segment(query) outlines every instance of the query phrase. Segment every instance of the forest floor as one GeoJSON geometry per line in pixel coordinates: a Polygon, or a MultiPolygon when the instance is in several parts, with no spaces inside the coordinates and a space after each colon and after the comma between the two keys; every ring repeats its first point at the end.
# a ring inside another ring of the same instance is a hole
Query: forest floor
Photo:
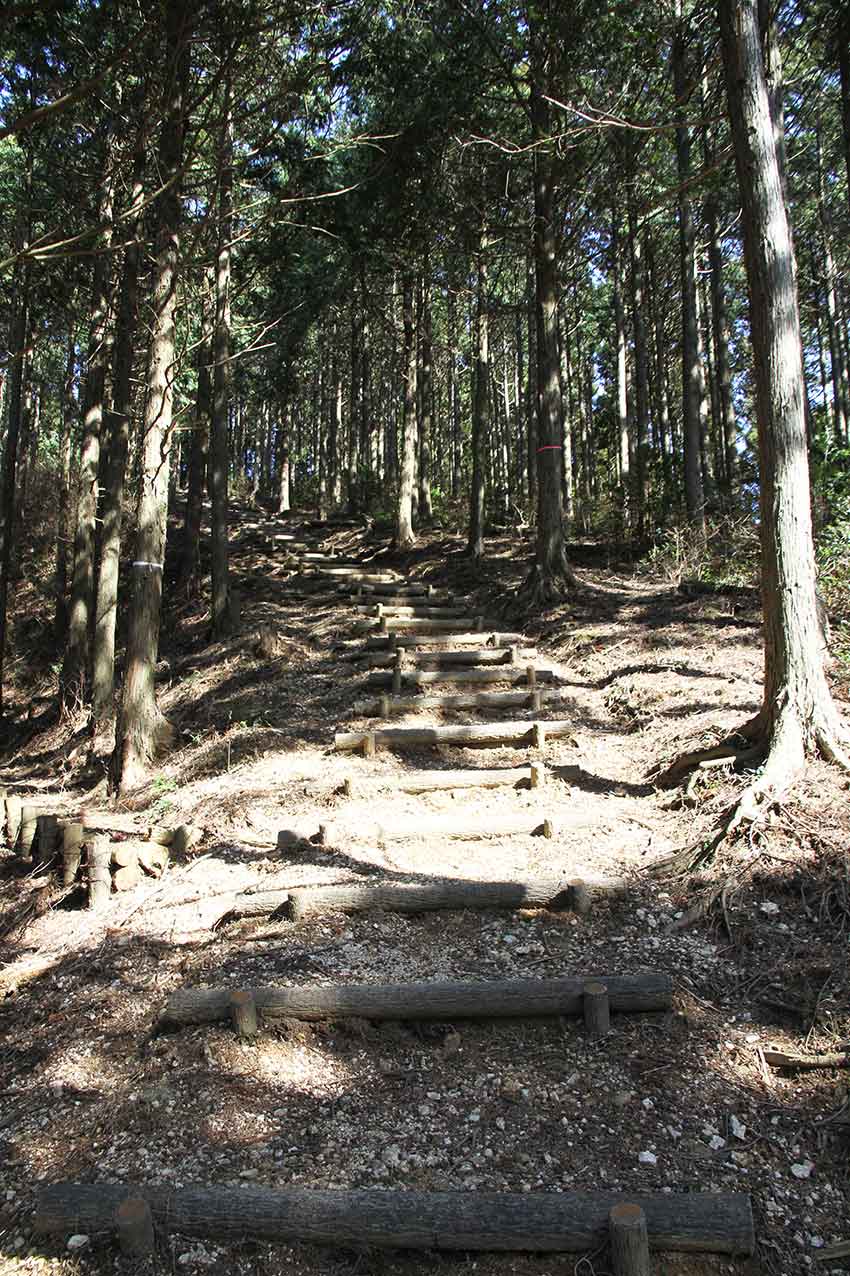
{"type": "MultiPolygon", "coordinates": [[[[583,593],[524,630],[570,698],[541,716],[571,718],[573,734],[535,750],[443,748],[367,757],[333,751],[333,731],[366,725],[351,714],[364,674],[349,659],[353,606],[333,596],[296,597],[260,515],[242,514],[232,565],[242,598],[241,622],[230,640],[208,645],[203,607],[185,599],[166,615],[159,701],[180,732],[179,748],[159,764],[131,808],[160,823],[201,825],[205,835],[163,878],[118,895],[93,914],[8,852],[0,853],[0,1194],[0,1274],[91,1274],[132,1268],[108,1237],[93,1236],[76,1251],[31,1230],[36,1193],[55,1180],[529,1192],[600,1188],[630,1192],[744,1191],[752,1193],[758,1248],[753,1260],[659,1254],[654,1271],[668,1275],[842,1272],[844,1259],[821,1261],[827,1247],[850,1238],[850,1071],[775,1071],[761,1053],[769,1044],[798,1055],[850,1047],[850,846],[847,779],[817,760],[765,826],[740,838],[702,878],[659,878],[649,871],[664,855],[708,837],[744,780],[725,769],[710,771],[692,795],[658,787],[651,776],[683,750],[711,742],[752,714],[760,699],[761,641],[757,594],[743,589],[695,594],[590,544],[572,546],[583,593]],[[280,1024],[246,1045],[224,1024],[157,1034],[156,1022],[170,993],[181,986],[247,986],[551,976],[646,969],[669,972],[675,985],[673,1013],[615,1018],[610,1036],[591,1042],[578,1020],[432,1024],[280,1024]],[[626,876],[629,893],[582,916],[554,911],[329,914],[295,923],[276,919],[226,920],[234,892],[340,880],[513,879],[539,868],[573,877],[626,876]],[[544,761],[544,787],[403,795],[394,786],[407,769],[514,765],[544,761]],[[498,836],[466,840],[429,834],[428,826],[523,816],[552,819],[556,836],[498,836]],[[702,888],[730,879],[723,912],[675,930],[702,888]],[[326,845],[309,841],[322,823],[334,831],[326,845]],[[278,851],[279,829],[298,835],[278,851]]],[[[295,1245],[223,1244],[171,1236],[150,1270],[331,1276],[411,1276],[434,1267],[488,1276],[601,1275],[611,1269],[605,1251],[585,1256],[387,1254],[295,1245]]],[[[46,662],[0,778],[59,812],[106,804],[103,762],[86,765],[84,737],[52,719],[52,675],[46,662]]],[[[312,530],[315,541],[473,596],[493,626],[522,579],[532,545],[516,535],[488,541],[486,563],[474,572],[457,537],[433,533],[404,561],[364,532],[312,530]]],[[[470,722],[482,716],[457,710],[425,721],[470,722]]],[[[834,668],[836,694],[847,706],[847,683],[834,668]]],[[[532,718],[531,711],[511,709],[498,717],[532,718]]]]}

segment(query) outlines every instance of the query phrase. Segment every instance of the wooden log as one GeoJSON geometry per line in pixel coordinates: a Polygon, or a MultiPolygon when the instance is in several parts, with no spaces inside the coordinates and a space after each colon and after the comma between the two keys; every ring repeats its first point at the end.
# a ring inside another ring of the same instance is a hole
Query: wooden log
{"type": "MultiPolygon", "coordinates": [[[[530,787],[537,787],[533,774],[536,769],[539,781],[540,767],[535,765],[510,768],[486,769],[471,768],[459,770],[407,772],[398,777],[387,778],[386,784],[398,791],[408,793],[419,793],[468,788],[492,788],[523,785],[530,787]]],[[[362,781],[349,776],[345,781],[347,797],[362,788],[371,791],[380,781],[362,781]]]]}
{"type": "Polygon", "coordinates": [[[201,839],[201,829],[191,825],[183,824],[174,828],[170,846],[171,852],[176,855],[185,854],[201,839]]]}
{"type": "MultiPolygon", "coordinates": [[[[525,908],[545,908],[567,912],[572,906],[571,887],[556,875],[540,874],[521,881],[487,882],[451,879],[429,883],[400,884],[356,881],[291,889],[283,906],[292,920],[327,911],[356,912],[378,909],[404,914],[435,911],[465,910],[513,910],[525,908]]],[[[612,897],[625,891],[625,883],[612,880],[597,883],[600,896],[612,897]]],[[[270,897],[285,892],[265,892],[270,897]]]]}
{"type": "Polygon", "coordinates": [[[131,866],[138,866],[139,860],[138,855],[138,851],[134,843],[130,842],[124,842],[111,845],[111,863],[113,867],[120,868],[131,866]]]}
{"type": "Polygon", "coordinates": [[[125,866],[120,867],[116,869],[113,875],[113,883],[115,890],[120,892],[133,889],[138,885],[141,880],[141,871],[137,860],[125,866]]]}
{"type": "Polygon", "coordinates": [[[589,1036],[595,1039],[607,1035],[610,1030],[610,1002],[607,988],[602,982],[590,981],[584,985],[584,1002],[583,1009],[585,1025],[589,1036]]]}
{"type": "MultiPolygon", "coordinates": [[[[495,646],[484,649],[470,650],[417,650],[413,657],[419,670],[469,668],[499,666],[505,670],[500,680],[516,680],[515,671],[511,669],[510,649],[502,650],[495,646]]],[[[396,656],[394,650],[369,652],[356,652],[352,659],[363,661],[367,668],[393,668],[396,656]]],[[[537,659],[537,649],[526,649],[522,654],[525,659],[537,659]]],[[[416,644],[414,639],[400,640],[399,646],[407,649],[416,644]]]]}
{"type": "MultiPolygon", "coordinates": [[[[362,594],[391,597],[401,594],[408,595],[415,598],[420,598],[428,595],[428,585],[423,582],[408,581],[398,578],[391,580],[361,580],[356,584],[362,594]]],[[[338,587],[338,592],[348,594],[351,590],[351,582],[343,582],[338,587]]]]}
{"type": "MultiPolygon", "coordinates": [[[[144,1194],[158,1229],[201,1239],[327,1244],[342,1248],[418,1249],[447,1251],[546,1252],[582,1252],[600,1248],[608,1238],[610,1210],[626,1200],[639,1204],[645,1213],[652,1250],[748,1255],[754,1251],[755,1237],[750,1196],[742,1193],[680,1193],[625,1197],[615,1192],[512,1193],[391,1191],[376,1189],[347,1191],[298,1188],[147,1187],[132,1190],[144,1194]]],[[[59,1183],[40,1190],[34,1223],[38,1234],[106,1231],[112,1227],[116,1208],[129,1193],[126,1185],[59,1183]]]]}
{"type": "Polygon", "coordinates": [[[63,881],[64,886],[71,886],[76,878],[80,866],[84,833],[83,825],[79,823],[66,823],[62,831],[63,881]]]}
{"type": "Polygon", "coordinates": [[[371,736],[372,748],[400,749],[430,745],[452,745],[460,747],[471,747],[483,745],[505,745],[542,747],[540,737],[543,730],[548,738],[563,738],[573,735],[574,723],[570,720],[552,720],[545,723],[510,722],[453,726],[384,728],[372,732],[356,731],[335,733],[334,748],[341,751],[367,748],[366,741],[371,736]]]}
{"type": "Polygon", "coordinates": [[[650,1276],[650,1264],[648,1230],[646,1215],[640,1205],[634,1202],[624,1202],[613,1206],[609,1215],[611,1253],[614,1276],[650,1276]]]}
{"type": "Polygon", "coordinates": [[[389,619],[438,619],[447,620],[462,618],[469,615],[469,609],[464,606],[418,606],[411,604],[398,604],[394,603],[357,604],[354,609],[358,614],[377,621],[385,617],[389,619]]]}
{"type": "Polygon", "coordinates": [[[843,1051],[816,1055],[803,1055],[789,1054],[775,1048],[771,1047],[762,1049],[763,1058],[771,1067],[798,1070],[840,1069],[850,1067],[850,1052],[843,1051]]]}
{"type": "Polygon", "coordinates": [[[108,903],[112,886],[110,870],[111,849],[108,837],[101,834],[93,834],[86,842],[89,907],[94,910],[100,909],[108,903]]]}
{"type": "Polygon", "coordinates": [[[110,832],[125,833],[131,835],[135,834],[140,841],[154,841],[162,845],[170,845],[175,832],[171,827],[160,825],[151,826],[139,823],[138,818],[131,814],[98,811],[90,809],[82,809],[78,814],[60,821],[60,827],[64,827],[69,823],[81,823],[87,832],[110,832]]]}
{"type": "MultiPolygon", "coordinates": [[[[545,691],[535,691],[530,698],[528,691],[467,692],[426,695],[410,697],[397,697],[389,701],[389,713],[400,714],[435,708],[444,709],[478,708],[483,709],[526,705],[530,708],[540,708],[542,704],[561,702],[569,699],[569,694],[564,688],[545,691]],[[530,700],[539,700],[541,704],[533,706],[530,700]]],[[[352,709],[355,716],[389,716],[382,710],[380,700],[355,700],[352,709]]]]}
{"type": "MultiPolygon", "coordinates": [[[[482,629],[476,629],[477,618],[465,615],[457,618],[437,619],[432,618],[382,616],[380,623],[381,633],[400,634],[432,635],[464,633],[472,627],[478,642],[482,640],[482,629]]],[[[354,626],[356,632],[367,632],[375,626],[373,621],[357,620],[354,626]]]]}
{"type": "Polygon", "coordinates": [[[12,793],[7,793],[5,801],[6,835],[7,846],[11,849],[16,849],[20,834],[22,805],[20,797],[12,793]]]}
{"type": "Polygon", "coordinates": [[[399,695],[401,691],[403,675],[403,669],[404,657],[402,649],[396,649],[392,677],[392,689],[394,695],[399,695]]]}
{"type": "MultiPolygon", "coordinates": [[[[550,838],[554,837],[554,822],[535,811],[513,815],[485,815],[465,822],[453,814],[440,816],[418,816],[412,824],[395,821],[388,823],[372,822],[358,814],[354,827],[349,823],[329,823],[322,825],[328,845],[344,846],[354,839],[375,843],[426,838],[477,840],[496,837],[539,836],[550,838]]],[[[316,844],[318,835],[309,839],[316,844]]]]}
{"type": "Polygon", "coordinates": [[[338,578],[345,578],[348,583],[368,585],[393,584],[403,579],[393,572],[367,572],[362,567],[350,566],[327,566],[311,570],[305,573],[313,576],[317,579],[334,581],[338,578]]]}
{"type": "Polygon", "coordinates": [[[52,814],[40,814],[37,818],[36,835],[33,846],[33,858],[38,867],[47,868],[52,864],[60,849],[62,836],[57,815],[52,814]]]}
{"type": "MultiPolygon", "coordinates": [[[[525,675],[502,663],[495,668],[481,667],[464,668],[458,669],[453,666],[437,670],[408,669],[402,673],[402,684],[410,686],[424,686],[442,683],[461,686],[476,685],[489,685],[501,683],[517,684],[525,682],[525,675]]],[[[367,674],[367,681],[370,686],[392,686],[393,674],[377,671],[367,674]]],[[[538,680],[549,682],[554,681],[554,674],[548,670],[537,670],[538,680]]]]}
{"type": "MultiPolygon", "coordinates": [[[[306,986],[281,988],[263,987],[251,989],[258,1008],[266,1017],[311,1020],[358,1018],[390,1021],[517,1018],[558,1015],[581,1015],[583,1007],[583,988],[588,979],[603,982],[608,986],[611,1008],[619,1012],[639,1013],[669,1009],[672,993],[671,978],[665,973],[644,972],[631,976],[609,975],[568,977],[556,979],[521,979],[485,982],[443,982],[373,985],[306,986]]],[[[162,1028],[220,1021],[229,1018],[230,991],[226,989],[183,989],[171,994],[161,1018],[162,1028]]]]}
{"type": "Polygon", "coordinates": [[[284,909],[288,905],[289,897],[289,890],[269,890],[243,893],[236,896],[224,915],[228,918],[236,919],[248,917],[271,915],[284,909]]]}
{"type": "Polygon", "coordinates": [[[250,990],[241,989],[232,991],[230,995],[230,1018],[237,1036],[250,1039],[256,1037],[259,1031],[257,1009],[253,994],[250,990]]]}
{"type": "Polygon", "coordinates": [[[37,822],[40,812],[40,808],[30,803],[23,803],[21,809],[21,820],[17,846],[18,853],[23,857],[27,858],[31,857],[37,831],[37,822]]]}
{"type": "Polygon", "coordinates": [[[126,1257],[136,1260],[147,1258],[155,1252],[155,1231],[152,1212],[147,1200],[140,1196],[130,1195],[120,1203],[115,1212],[115,1227],[121,1251],[126,1257]]]}
{"type": "MultiPolygon", "coordinates": [[[[413,628],[408,625],[402,626],[392,622],[387,633],[370,636],[365,640],[364,649],[368,651],[378,651],[401,647],[408,649],[452,647],[453,643],[460,646],[471,645],[488,649],[510,648],[523,637],[517,634],[494,631],[463,631],[456,625],[451,629],[452,622],[420,622],[422,626],[442,625],[442,628],[413,628]]],[[[504,660],[511,660],[502,653],[504,660]]]]}

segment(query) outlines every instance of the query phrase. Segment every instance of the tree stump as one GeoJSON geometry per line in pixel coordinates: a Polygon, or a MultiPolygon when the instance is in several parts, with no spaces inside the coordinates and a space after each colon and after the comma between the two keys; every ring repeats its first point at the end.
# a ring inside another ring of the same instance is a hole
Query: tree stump
{"type": "Polygon", "coordinates": [[[637,1204],[624,1203],[615,1205],[610,1211],[609,1220],[612,1261],[614,1276],[650,1276],[650,1265],[647,1226],[644,1210],[637,1204]]]}
{"type": "Polygon", "coordinates": [[[258,1036],[258,1020],[256,1004],[253,994],[248,990],[234,990],[230,997],[230,1016],[235,1031],[238,1036],[248,1039],[258,1036]]]}
{"type": "Polygon", "coordinates": [[[89,899],[89,909],[97,910],[105,906],[110,898],[112,885],[110,869],[111,855],[111,847],[108,837],[102,834],[94,834],[86,843],[89,899]]]}
{"type": "Polygon", "coordinates": [[[531,763],[529,770],[529,785],[532,790],[542,786],[544,778],[544,769],[537,763],[531,763]]]}
{"type": "Polygon", "coordinates": [[[63,886],[70,886],[74,883],[80,866],[84,831],[84,826],[79,823],[66,824],[62,832],[63,886]]]}
{"type": "Polygon", "coordinates": [[[155,1230],[150,1206],[144,1198],[131,1196],[120,1203],[115,1214],[115,1225],[120,1248],[123,1254],[133,1259],[142,1259],[153,1254],[155,1249],[155,1230]]]}
{"type": "Polygon", "coordinates": [[[574,879],[567,884],[569,893],[570,905],[573,911],[582,916],[586,916],[592,909],[592,892],[586,883],[579,879],[574,879]]]}
{"type": "Polygon", "coordinates": [[[584,996],[583,1001],[584,1022],[590,1037],[596,1039],[606,1035],[610,1030],[610,1005],[607,987],[603,983],[594,981],[585,984],[583,992],[584,996]]]}

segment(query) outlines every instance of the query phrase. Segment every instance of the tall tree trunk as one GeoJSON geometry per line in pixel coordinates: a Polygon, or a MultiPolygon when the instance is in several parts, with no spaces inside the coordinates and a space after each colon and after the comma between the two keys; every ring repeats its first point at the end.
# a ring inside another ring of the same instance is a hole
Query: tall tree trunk
{"type": "Polygon", "coordinates": [[[60,704],[63,712],[80,708],[87,698],[87,678],[89,659],[89,644],[94,622],[96,521],[98,501],[98,483],[106,374],[110,353],[108,340],[110,296],[112,217],[114,186],[113,156],[111,138],[107,139],[98,205],[99,233],[96,240],[100,251],[94,260],[91,296],[91,321],[83,400],[83,428],[74,553],[74,564],[66,648],[60,682],[60,704]]]}
{"type": "Polygon", "coordinates": [[[648,483],[647,462],[649,427],[649,356],[646,332],[646,284],[641,229],[639,224],[634,185],[630,180],[628,194],[628,231],[631,272],[631,300],[635,374],[635,397],[634,460],[632,490],[632,526],[639,537],[645,536],[647,529],[648,483]]]}
{"type": "Polygon", "coordinates": [[[421,339],[420,347],[421,357],[421,412],[419,424],[419,515],[422,525],[429,526],[433,520],[431,485],[431,452],[433,425],[434,391],[433,380],[433,348],[431,301],[431,286],[428,274],[429,264],[426,255],[425,272],[422,285],[421,339]]]}
{"type": "Polygon", "coordinates": [[[208,476],[210,429],[212,402],[212,377],[214,318],[214,274],[211,269],[205,272],[201,298],[201,336],[197,356],[197,386],[194,419],[191,435],[181,578],[189,595],[195,597],[199,596],[201,583],[200,539],[202,523],[203,503],[208,476]]]}
{"type": "Polygon", "coordinates": [[[468,551],[475,560],[481,560],[484,552],[485,483],[484,468],[484,457],[489,427],[489,381],[490,377],[488,300],[487,287],[486,236],[481,232],[477,257],[477,300],[475,320],[475,374],[473,395],[470,445],[471,449],[472,471],[470,494],[470,513],[468,537],[468,551]]]}
{"type": "Polygon", "coordinates": [[[676,0],[677,25],[673,43],[672,57],[676,112],[675,147],[679,188],[678,212],[682,310],[682,405],[685,503],[689,522],[699,531],[704,531],[704,497],[700,460],[700,413],[702,397],[702,372],[700,363],[696,279],[696,235],[692,203],[688,187],[692,176],[691,137],[690,129],[684,121],[685,110],[690,97],[682,0],[676,0]]]}
{"type": "Polygon", "coordinates": [[[292,406],[290,397],[287,393],[280,409],[276,455],[276,483],[277,491],[276,508],[278,513],[288,513],[291,507],[291,496],[290,477],[291,473],[290,450],[292,406]]]}
{"type": "Polygon", "coordinates": [[[850,210],[850,16],[845,7],[842,15],[841,7],[835,6],[839,16],[836,29],[836,43],[841,99],[842,137],[845,166],[845,185],[848,202],[848,210],[850,210]]]}
{"type": "Polygon", "coordinates": [[[622,272],[618,212],[613,208],[611,220],[611,250],[612,300],[614,319],[616,351],[617,397],[617,442],[616,453],[624,524],[627,528],[630,523],[629,496],[630,488],[630,472],[627,348],[626,328],[622,289],[622,272]]]}
{"type": "Polygon", "coordinates": [[[756,0],[718,0],[726,89],[743,211],[744,248],[750,299],[750,325],[755,364],[755,390],[759,445],[765,672],[763,706],[747,733],[768,745],[768,759],[738,815],[753,819],[791,780],[814,748],[850,770],[850,759],[841,747],[847,739],[825,679],[817,612],[804,409],[804,383],[793,243],[785,205],[776,137],[762,54],[756,0]]]}
{"type": "Polygon", "coordinates": [[[12,553],[17,516],[16,485],[18,453],[23,402],[23,388],[29,320],[31,267],[28,261],[22,265],[19,260],[15,267],[13,295],[13,313],[9,337],[10,363],[8,375],[7,426],[3,467],[2,502],[0,528],[0,712],[3,705],[3,679],[6,643],[8,590],[12,565],[12,553]]]}
{"type": "Polygon", "coordinates": [[[727,497],[733,496],[738,466],[737,443],[737,423],[733,398],[728,311],[723,276],[723,260],[718,228],[719,217],[717,201],[711,197],[706,206],[708,237],[713,341],[724,459],[724,479],[727,497]]]}
{"type": "Polygon", "coordinates": [[[821,235],[821,247],[823,267],[820,273],[826,301],[826,323],[829,346],[833,404],[834,430],[836,440],[840,447],[850,436],[850,393],[847,386],[847,371],[843,357],[835,282],[835,267],[831,246],[831,230],[826,202],[820,116],[818,117],[816,130],[818,211],[821,235]]]}
{"type": "Polygon", "coordinates": [[[233,132],[230,77],[225,80],[220,143],[220,166],[218,186],[218,236],[215,301],[215,331],[213,345],[213,406],[210,437],[211,556],[211,634],[216,640],[224,636],[230,631],[228,516],[228,468],[229,454],[228,421],[232,382],[230,355],[231,317],[230,294],[232,222],[233,132]]]}
{"type": "Polygon", "coordinates": [[[69,335],[65,376],[62,393],[59,485],[56,552],[54,582],[55,600],[54,623],[54,633],[58,643],[64,643],[67,629],[67,586],[70,536],[71,474],[73,447],[73,422],[78,406],[74,392],[76,372],[76,345],[73,328],[69,335]]]}
{"type": "Polygon", "coordinates": [[[454,289],[450,286],[447,293],[447,335],[449,374],[449,396],[451,427],[451,487],[452,497],[457,499],[460,493],[462,465],[461,411],[457,372],[457,340],[456,297],[454,289]]]}
{"type": "Polygon", "coordinates": [[[417,442],[416,401],[417,379],[417,359],[414,317],[414,279],[410,273],[405,273],[403,280],[402,308],[404,337],[403,352],[403,424],[402,459],[398,498],[395,541],[398,549],[411,548],[415,542],[413,526],[413,496],[417,442]]]}
{"type": "Polygon", "coordinates": [[[173,422],[173,391],[175,348],[175,323],[181,228],[180,175],[183,160],[192,9],[181,0],[167,0],[165,11],[166,72],[157,171],[163,186],[157,200],[157,234],[151,305],[151,329],[146,378],[147,392],[143,425],[142,468],[137,513],[137,534],[133,567],[135,586],[129,613],[126,665],[112,768],[114,786],[123,793],[140,783],[150,759],[173,740],[173,729],[156,705],[154,672],[157,658],[162,596],[170,450],[173,422]]]}
{"type": "Polygon", "coordinates": [[[115,689],[114,666],[124,488],[134,397],[132,382],[133,359],[138,317],[138,280],[141,257],[141,221],[144,193],[145,139],[143,135],[139,140],[134,168],[130,213],[127,223],[128,236],[133,240],[126,248],[122,272],[116,327],[113,373],[113,407],[106,419],[108,441],[102,511],[102,531],[92,650],[92,724],[94,734],[112,729],[115,716],[115,689]]]}
{"type": "Polygon", "coordinates": [[[554,198],[554,160],[549,151],[550,111],[547,99],[550,51],[542,46],[542,33],[535,31],[532,35],[534,69],[531,90],[532,129],[537,146],[533,166],[534,212],[534,254],[537,316],[537,380],[538,394],[537,475],[538,497],[536,563],[522,589],[532,602],[546,607],[559,600],[565,589],[573,589],[578,583],[567,561],[564,536],[562,470],[563,425],[560,398],[558,327],[557,261],[554,198]]]}
{"type": "Polygon", "coordinates": [[[362,308],[358,304],[356,287],[350,301],[350,377],[348,446],[347,463],[347,500],[349,513],[357,513],[361,504],[360,473],[362,400],[361,395],[362,342],[362,308]]]}

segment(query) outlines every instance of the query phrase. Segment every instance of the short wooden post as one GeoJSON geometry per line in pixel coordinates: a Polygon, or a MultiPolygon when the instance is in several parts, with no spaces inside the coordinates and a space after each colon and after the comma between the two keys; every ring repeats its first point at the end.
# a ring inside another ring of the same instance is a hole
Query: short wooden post
{"type": "Polygon", "coordinates": [[[636,1204],[625,1203],[612,1206],[609,1217],[611,1252],[614,1276],[650,1276],[650,1260],[646,1219],[642,1208],[636,1204]]]}
{"type": "Polygon", "coordinates": [[[63,846],[62,852],[63,858],[63,886],[70,886],[75,881],[80,864],[84,829],[82,824],[72,822],[64,827],[62,836],[63,846]]]}
{"type": "Polygon", "coordinates": [[[482,615],[475,616],[475,632],[482,632],[484,628],[484,619],[482,615]]]}
{"type": "Polygon", "coordinates": [[[592,909],[592,895],[590,889],[585,882],[579,879],[574,879],[568,883],[570,905],[573,911],[583,916],[587,915],[592,909]]]}
{"type": "Polygon", "coordinates": [[[546,838],[551,840],[554,836],[554,825],[550,818],[545,818],[542,824],[542,835],[546,838]]]}
{"type": "Polygon", "coordinates": [[[37,829],[33,852],[33,859],[39,865],[46,868],[51,864],[57,851],[60,837],[59,823],[58,818],[55,814],[42,814],[37,817],[37,829]]]}
{"type": "Polygon", "coordinates": [[[342,791],[343,796],[350,798],[353,796],[353,783],[350,777],[343,780],[342,791]]]}
{"type": "Polygon", "coordinates": [[[382,634],[388,634],[388,621],[386,616],[381,616],[379,623],[379,629],[382,634]]]}
{"type": "Polygon", "coordinates": [[[542,690],[536,689],[531,693],[530,700],[531,702],[530,707],[536,712],[540,712],[542,709],[542,690]]]}
{"type": "Polygon", "coordinates": [[[527,684],[530,692],[534,692],[537,686],[536,667],[533,665],[528,665],[526,669],[527,684]]]}
{"type": "Polygon", "coordinates": [[[430,581],[427,585],[426,596],[430,599],[432,598],[435,592],[435,587],[430,581]]]}
{"type": "Polygon", "coordinates": [[[519,649],[516,645],[510,647],[509,652],[509,663],[515,667],[519,662],[519,649]]]}
{"type": "Polygon", "coordinates": [[[176,827],[173,831],[173,835],[170,844],[172,853],[177,855],[186,853],[201,837],[201,830],[194,826],[185,824],[176,827]]]}
{"type": "Polygon", "coordinates": [[[588,982],[583,988],[583,1008],[585,1025],[591,1038],[599,1038],[606,1035],[610,1030],[610,1007],[607,987],[603,984],[598,982],[588,982]]]}
{"type": "Polygon", "coordinates": [[[379,701],[379,715],[383,718],[388,718],[390,715],[390,711],[389,696],[386,694],[381,694],[379,701]]]}
{"type": "Polygon", "coordinates": [[[531,763],[529,770],[529,783],[532,790],[543,786],[544,772],[540,764],[536,763],[531,763]]]}
{"type": "Polygon", "coordinates": [[[92,834],[86,842],[89,901],[89,908],[95,910],[102,908],[108,903],[112,886],[110,869],[111,849],[108,836],[101,834],[92,834]]]}
{"type": "Polygon", "coordinates": [[[392,688],[394,696],[401,694],[402,683],[403,648],[397,648],[395,654],[395,660],[393,668],[393,677],[392,688]]]}
{"type": "Polygon", "coordinates": [[[249,990],[233,990],[230,997],[230,1012],[232,1024],[237,1035],[244,1038],[252,1038],[258,1035],[258,1021],[256,1005],[253,995],[249,990]]]}
{"type": "Polygon", "coordinates": [[[21,799],[16,795],[7,793],[5,802],[6,812],[6,831],[7,843],[10,849],[15,849],[20,835],[22,806],[21,799]]]}
{"type": "Polygon", "coordinates": [[[18,843],[18,853],[26,858],[31,856],[36,835],[39,811],[36,806],[29,804],[23,804],[21,808],[21,819],[18,843]]]}
{"type": "Polygon", "coordinates": [[[363,745],[363,756],[367,758],[374,758],[376,753],[376,747],[375,734],[370,732],[364,736],[363,745]]]}
{"type": "Polygon", "coordinates": [[[115,1224],[120,1248],[123,1254],[129,1257],[139,1259],[153,1255],[155,1248],[155,1232],[152,1214],[149,1204],[144,1198],[131,1196],[126,1198],[118,1207],[115,1214],[115,1224]]]}
{"type": "Polygon", "coordinates": [[[540,750],[544,750],[546,741],[545,726],[540,722],[533,723],[532,738],[533,746],[540,750]]]}
{"type": "Polygon", "coordinates": [[[383,618],[384,614],[383,609],[383,604],[379,602],[376,606],[376,610],[375,614],[380,622],[383,618]]]}

